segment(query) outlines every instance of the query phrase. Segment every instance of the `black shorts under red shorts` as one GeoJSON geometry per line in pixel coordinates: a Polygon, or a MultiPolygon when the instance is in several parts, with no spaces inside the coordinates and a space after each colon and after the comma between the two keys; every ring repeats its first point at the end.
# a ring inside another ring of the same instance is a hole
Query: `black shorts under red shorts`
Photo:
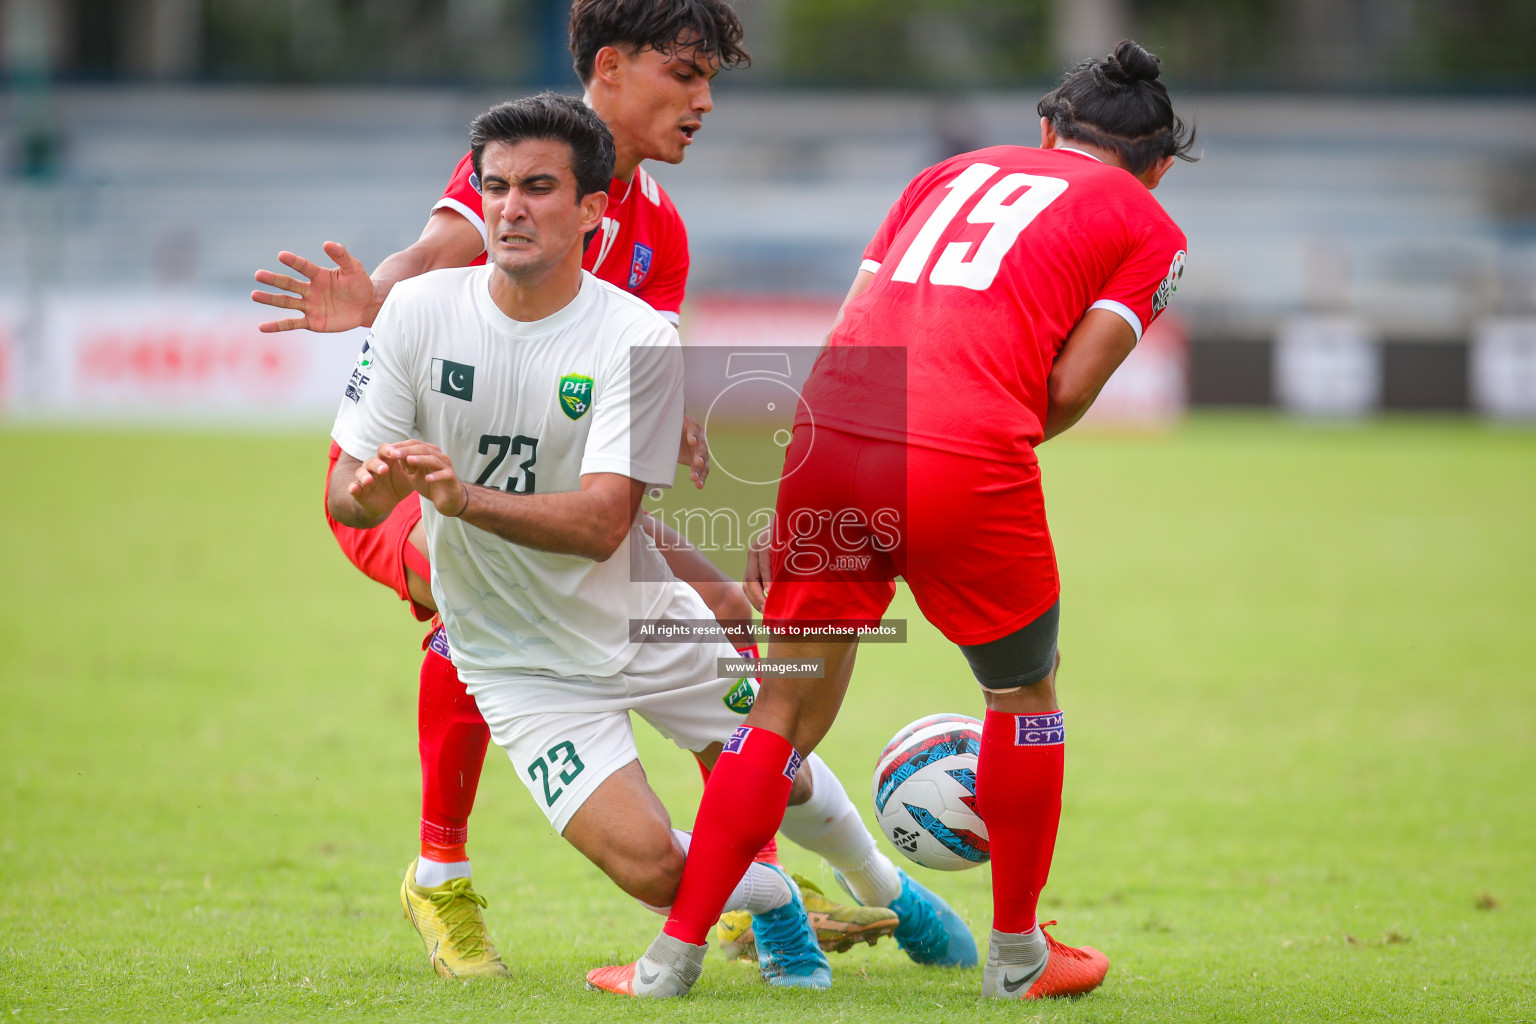
{"type": "Polygon", "coordinates": [[[796,426],[784,463],[794,469],[781,481],[775,514],[772,575],[763,618],[773,627],[790,623],[871,626],[879,622],[893,597],[895,576],[905,578],[921,611],[950,641],[964,645],[987,643],[1018,630],[1048,610],[1059,599],[1059,576],[1043,503],[1039,468],[1032,456],[1016,465],[897,442],[864,438],[821,427],[796,426]]]}
{"type": "MultiPolygon", "coordinates": [[[[430,579],[429,560],[409,542],[409,535],[422,516],[419,495],[412,495],[399,503],[382,524],[370,529],[357,529],[340,524],[326,511],[327,522],[341,549],[351,563],[372,579],[392,589],[401,599],[410,603],[412,612],[418,621],[429,621],[435,613],[411,600],[406,575],[407,568],[424,579],[430,579]]],[[[332,442],[327,477],[327,491],[341,451],[338,445],[332,442]]]]}

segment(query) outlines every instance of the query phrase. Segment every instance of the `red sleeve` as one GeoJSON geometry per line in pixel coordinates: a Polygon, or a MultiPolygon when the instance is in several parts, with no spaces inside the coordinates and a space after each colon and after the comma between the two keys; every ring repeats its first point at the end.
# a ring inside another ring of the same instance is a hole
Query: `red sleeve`
{"type": "Polygon", "coordinates": [[[1132,326],[1139,342],[1144,331],[1168,304],[1182,276],[1185,260],[1185,236],[1171,221],[1164,219],[1155,222],[1140,234],[1133,249],[1112,275],[1091,308],[1104,308],[1118,313],[1132,326]]]}
{"type": "Polygon", "coordinates": [[[925,183],[938,168],[945,165],[938,165],[919,174],[908,184],[891,208],[864,252],[860,269],[875,272],[883,264],[893,242],[906,221],[915,197],[920,196],[925,183]]]}
{"type": "Polygon", "coordinates": [[[684,301],[689,270],[689,253],[686,229],[682,220],[668,197],[666,201],[666,211],[670,215],[668,229],[658,245],[659,251],[654,254],[654,268],[634,294],[676,325],[684,301]]]}
{"type": "Polygon", "coordinates": [[[446,208],[455,210],[469,220],[483,239],[485,233],[485,226],[482,213],[483,206],[482,197],[473,178],[472,154],[467,153],[459,162],[441,197],[433,207],[433,211],[446,208]]]}

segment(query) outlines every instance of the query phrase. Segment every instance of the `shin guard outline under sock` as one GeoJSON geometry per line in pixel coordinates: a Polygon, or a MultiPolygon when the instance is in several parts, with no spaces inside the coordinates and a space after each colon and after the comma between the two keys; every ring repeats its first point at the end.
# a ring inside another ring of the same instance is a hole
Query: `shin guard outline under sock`
{"type": "Polygon", "coordinates": [[[976,812],[987,823],[991,852],[994,912],[993,929],[1007,933],[1024,933],[1035,929],[1039,895],[1048,878],[1060,818],[1064,757],[1064,720],[1061,711],[1031,715],[990,711],[986,713],[976,779],[976,812]]]}
{"type": "Polygon", "coordinates": [[[736,729],[717,761],[702,798],[678,894],[664,931],[673,937],[692,944],[702,943],[756,854],[779,827],[801,758],[785,738],[764,728],[743,726],[736,729]]]}
{"type": "Polygon", "coordinates": [[[422,783],[421,854],[439,862],[453,862],[467,859],[465,847],[468,825],[491,734],[473,697],[468,694],[451,661],[434,650],[427,650],[422,663],[418,707],[418,733],[422,783]]]}
{"type": "MultiPolygon", "coordinates": [[[[769,864],[776,866],[780,864],[776,837],[770,837],[753,858],[754,862],[769,864]]],[[[710,770],[695,753],[695,759],[706,787],[710,777],[710,770]]]]}

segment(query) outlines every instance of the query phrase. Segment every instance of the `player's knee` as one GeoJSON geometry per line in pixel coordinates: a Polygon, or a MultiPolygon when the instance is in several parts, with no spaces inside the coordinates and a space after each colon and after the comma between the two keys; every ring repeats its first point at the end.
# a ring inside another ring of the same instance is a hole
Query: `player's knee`
{"type": "Polygon", "coordinates": [[[651,856],[639,855],[629,858],[624,868],[624,878],[617,880],[626,893],[653,907],[664,907],[672,905],[681,881],[685,859],[681,850],[669,842],[665,848],[656,848],[651,856]]]}
{"type": "Polygon", "coordinates": [[[1060,606],[1059,601],[1035,619],[1010,634],[989,642],[972,645],[961,645],[961,649],[979,683],[987,693],[989,706],[995,706],[994,698],[1005,695],[1027,694],[1037,700],[1047,697],[1054,699],[1054,677],[1060,660],[1058,646],[1060,606]]]}
{"type": "Polygon", "coordinates": [[[989,710],[1014,714],[1040,714],[1060,710],[1054,686],[1054,671],[1051,676],[1036,683],[1002,690],[984,689],[986,703],[989,710]]]}
{"type": "Polygon", "coordinates": [[[784,688],[764,684],[755,701],[747,724],[763,727],[787,739],[796,750],[807,753],[814,749],[829,729],[837,708],[836,704],[822,705],[805,699],[804,694],[784,688]]]}
{"type": "Polygon", "coordinates": [[[598,863],[614,882],[629,895],[652,907],[665,907],[672,903],[681,880],[685,857],[666,822],[657,821],[632,830],[624,830],[612,836],[598,863]]]}
{"type": "Polygon", "coordinates": [[[816,782],[811,758],[806,758],[795,776],[787,802],[791,806],[797,806],[807,803],[814,793],[816,782]]]}

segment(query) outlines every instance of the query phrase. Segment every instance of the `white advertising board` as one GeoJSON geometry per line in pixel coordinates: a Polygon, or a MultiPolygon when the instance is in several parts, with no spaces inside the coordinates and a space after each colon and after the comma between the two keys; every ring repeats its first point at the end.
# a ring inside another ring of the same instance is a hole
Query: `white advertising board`
{"type": "Polygon", "coordinates": [[[1470,388],[1473,407],[1487,416],[1504,419],[1536,419],[1536,317],[1490,319],[1479,325],[1473,336],[1470,358],[1470,388]]]}
{"type": "Polygon", "coordinates": [[[162,422],[323,421],[333,415],[365,331],[321,335],[301,330],[265,335],[256,329],[264,314],[253,303],[197,295],[160,293],[141,295],[55,294],[42,301],[23,341],[18,331],[19,315],[0,316],[0,360],[0,394],[6,395],[5,413],[13,418],[110,422],[162,422]]]}
{"type": "Polygon", "coordinates": [[[1364,320],[1350,316],[1301,316],[1281,323],[1274,348],[1274,379],[1277,399],[1286,410],[1310,416],[1337,417],[1363,416],[1375,412],[1380,405],[1383,385],[1381,351],[1364,320]]]}

